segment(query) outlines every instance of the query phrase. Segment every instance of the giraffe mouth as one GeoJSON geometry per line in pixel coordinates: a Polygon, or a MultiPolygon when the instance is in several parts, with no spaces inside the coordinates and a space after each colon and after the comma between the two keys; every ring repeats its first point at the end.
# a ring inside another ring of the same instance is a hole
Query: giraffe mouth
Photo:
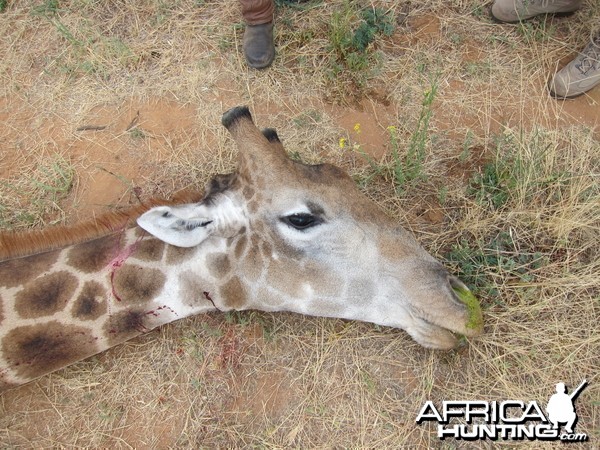
{"type": "Polygon", "coordinates": [[[483,316],[480,304],[475,296],[465,284],[460,281],[456,276],[449,276],[449,283],[455,298],[466,307],[468,318],[464,328],[469,332],[463,333],[467,336],[475,336],[480,334],[483,329],[483,316]]]}
{"type": "Polygon", "coordinates": [[[438,302],[429,303],[427,308],[420,307],[413,312],[413,324],[409,332],[418,342],[426,347],[446,350],[454,348],[465,342],[465,338],[478,336],[483,331],[483,318],[481,308],[477,299],[464,283],[448,273],[444,273],[446,284],[438,293],[438,302]]]}

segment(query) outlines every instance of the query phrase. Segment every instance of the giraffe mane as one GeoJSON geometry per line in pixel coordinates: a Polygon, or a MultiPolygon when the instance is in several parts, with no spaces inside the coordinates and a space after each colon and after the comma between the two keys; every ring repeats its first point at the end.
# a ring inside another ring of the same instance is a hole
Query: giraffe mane
{"type": "Polygon", "coordinates": [[[164,205],[183,203],[191,203],[200,201],[203,196],[201,192],[185,189],[176,193],[170,200],[158,198],[150,199],[141,204],[115,211],[105,213],[90,220],[69,226],[56,226],[48,229],[11,232],[0,232],[0,261],[31,255],[61,248],[65,246],[85,242],[121,230],[132,227],[138,217],[152,207],[164,205]]]}

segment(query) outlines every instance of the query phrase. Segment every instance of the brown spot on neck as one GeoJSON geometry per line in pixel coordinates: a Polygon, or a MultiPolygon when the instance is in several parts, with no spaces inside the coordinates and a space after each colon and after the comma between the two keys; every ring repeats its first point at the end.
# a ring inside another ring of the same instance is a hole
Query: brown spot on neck
{"type": "Polygon", "coordinates": [[[27,257],[23,257],[0,262],[0,286],[11,287],[19,286],[51,269],[52,265],[57,261],[60,251],[52,251],[27,257]]]}
{"type": "Polygon", "coordinates": [[[150,331],[153,327],[148,325],[150,318],[146,312],[139,310],[128,309],[112,315],[105,324],[103,330],[108,339],[109,346],[113,346],[139,335],[150,331]]]}
{"type": "MultiPolygon", "coordinates": [[[[243,272],[246,280],[253,282],[257,281],[263,272],[263,270],[267,265],[262,254],[261,253],[257,243],[254,238],[250,241],[254,242],[250,246],[245,256],[242,261],[243,272]]],[[[289,278],[289,272],[288,275],[289,278]]]]}
{"type": "Polygon", "coordinates": [[[254,189],[251,186],[247,185],[245,185],[242,191],[244,198],[248,201],[254,197],[255,193],[254,189]]]}
{"type": "Polygon", "coordinates": [[[100,271],[108,265],[119,253],[122,247],[122,234],[115,234],[107,236],[74,246],[69,251],[67,258],[67,262],[70,266],[87,273],[92,273],[100,271]]]}
{"type": "Polygon", "coordinates": [[[260,245],[260,247],[263,257],[269,259],[272,257],[273,250],[272,246],[269,242],[265,240],[261,240],[260,245]]]}
{"type": "Polygon", "coordinates": [[[180,275],[179,280],[180,289],[179,292],[179,296],[184,304],[192,307],[205,306],[208,308],[214,306],[209,299],[213,290],[213,284],[205,280],[197,274],[190,271],[186,271],[180,275]]]}
{"type": "Polygon", "coordinates": [[[248,296],[244,286],[238,277],[233,277],[220,288],[220,295],[222,296],[224,305],[229,308],[238,310],[248,303],[248,296]]]}
{"type": "Polygon", "coordinates": [[[234,254],[235,258],[239,260],[242,256],[243,255],[247,245],[247,237],[245,233],[238,237],[234,247],[234,254]]]}
{"type": "Polygon", "coordinates": [[[207,264],[209,271],[211,275],[218,279],[224,278],[231,270],[231,266],[229,258],[227,254],[223,253],[217,253],[215,254],[208,255],[207,260],[207,264]]]}
{"type": "Polygon", "coordinates": [[[151,238],[149,239],[145,239],[138,243],[132,257],[139,260],[151,262],[159,261],[162,259],[165,247],[165,243],[159,240],[160,239],[151,238]]]}
{"type": "Polygon", "coordinates": [[[400,227],[397,227],[386,233],[380,233],[377,239],[377,247],[379,250],[382,258],[389,261],[395,261],[416,255],[424,255],[426,252],[409,232],[400,227]]]}
{"type": "Polygon", "coordinates": [[[1,347],[4,356],[12,368],[18,375],[27,379],[33,379],[63,367],[97,353],[99,349],[96,343],[96,338],[88,328],[66,325],[53,320],[52,322],[29,326],[19,327],[9,332],[2,340],[1,347]]]}
{"type": "Polygon", "coordinates": [[[117,300],[127,304],[144,304],[149,302],[157,296],[161,291],[166,281],[166,276],[160,270],[153,268],[146,268],[132,264],[127,264],[116,270],[113,280],[113,291],[117,297],[117,300]]]}
{"type": "Polygon", "coordinates": [[[303,294],[303,285],[304,281],[297,273],[299,267],[290,260],[286,258],[282,258],[276,263],[270,265],[267,273],[266,280],[267,285],[288,297],[295,298],[300,298],[303,294]],[[293,273],[296,275],[291,277],[290,278],[289,273],[293,273]]]}
{"type": "Polygon", "coordinates": [[[78,282],[75,276],[65,271],[62,271],[46,275],[26,284],[23,289],[16,294],[15,299],[15,308],[21,317],[28,318],[46,317],[64,309],[67,303],[72,297],[78,284],[78,282]]]}
{"type": "Polygon", "coordinates": [[[176,265],[180,263],[184,262],[188,260],[196,254],[197,248],[195,247],[183,248],[185,247],[178,247],[171,245],[167,245],[166,257],[165,260],[166,264],[171,265],[176,265]]]}
{"type": "Polygon", "coordinates": [[[72,310],[73,317],[80,320],[94,320],[103,315],[106,314],[108,307],[106,297],[107,294],[102,285],[94,281],[87,281],[74,304],[72,310]]]}

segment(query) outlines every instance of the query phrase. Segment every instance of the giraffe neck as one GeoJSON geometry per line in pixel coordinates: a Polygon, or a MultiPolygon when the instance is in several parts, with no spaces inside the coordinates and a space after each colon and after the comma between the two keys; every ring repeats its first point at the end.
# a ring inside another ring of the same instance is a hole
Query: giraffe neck
{"type": "MultiPolygon", "coordinates": [[[[192,315],[215,309],[209,293],[215,289],[213,277],[193,277],[189,274],[205,264],[205,258],[196,258],[201,249],[182,249],[164,244],[136,227],[68,247],[0,262],[0,389],[24,383],[107,349],[161,325],[192,315]]],[[[221,242],[206,242],[202,253],[208,255],[220,249],[221,242]]]]}

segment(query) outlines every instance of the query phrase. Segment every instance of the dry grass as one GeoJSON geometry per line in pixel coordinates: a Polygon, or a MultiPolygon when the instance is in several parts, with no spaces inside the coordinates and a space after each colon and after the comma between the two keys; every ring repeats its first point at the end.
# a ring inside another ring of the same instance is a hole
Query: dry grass
{"type": "MultiPolygon", "coordinates": [[[[591,383],[575,404],[580,418],[577,431],[590,435],[589,447],[598,446],[600,423],[598,372],[600,366],[599,285],[599,88],[572,102],[550,100],[544,87],[547,76],[583,46],[600,15],[600,6],[592,0],[573,18],[536,20],[524,27],[492,24],[485,4],[476,0],[373,3],[398,19],[392,36],[379,35],[369,49],[370,71],[332,78],[331,22],[335,12],[358,9],[358,3],[338,0],[279,7],[277,15],[277,60],[271,69],[259,73],[246,68],[241,53],[242,24],[235,2],[124,0],[120,2],[76,0],[57,3],[12,2],[0,16],[0,201],[1,227],[40,226],[57,220],[76,221],[98,211],[206,181],[211,174],[232,169],[235,154],[220,124],[221,111],[238,104],[249,104],[259,125],[277,128],[288,151],[309,162],[328,160],[349,170],[368,194],[417,235],[427,248],[450,265],[478,291],[486,315],[485,335],[457,351],[446,353],[423,350],[402,332],[359,323],[256,312],[200,317],[173,324],[0,397],[0,448],[52,447],[181,448],[214,447],[471,447],[467,442],[439,441],[431,428],[414,424],[416,415],[425,400],[547,400],[558,380],[572,387],[586,377],[591,383]],[[426,136],[421,176],[398,191],[388,126],[395,126],[398,152],[406,152],[419,122],[424,93],[437,85],[426,136]],[[55,198],[31,180],[54,186],[45,176],[58,160],[72,176],[70,192],[55,198]],[[25,207],[44,203],[36,220],[18,220],[25,207]],[[495,182],[477,175],[495,173],[495,182]],[[80,131],[89,125],[106,128],[80,131]],[[370,164],[360,151],[371,153],[370,164]]],[[[521,447],[552,448],[554,443],[524,442],[521,447]]],[[[347,23],[356,24],[360,18],[350,13],[347,23]]]]}
{"type": "Polygon", "coordinates": [[[64,221],[64,212],[59,204],[65,199],[73,187],[74,172],[69,162],[58,153],[52,153],[49,157],[43,149],[36,149],[34,160],[31,164],[23,159],[15,161],[11,164],[20,166],[22,173],[26,173],[27,177],[18,177],[13,180],[9,179],[2,182],[0,205],[0,227],[5,228],[14,228],[47,225],[64,221]]]}

